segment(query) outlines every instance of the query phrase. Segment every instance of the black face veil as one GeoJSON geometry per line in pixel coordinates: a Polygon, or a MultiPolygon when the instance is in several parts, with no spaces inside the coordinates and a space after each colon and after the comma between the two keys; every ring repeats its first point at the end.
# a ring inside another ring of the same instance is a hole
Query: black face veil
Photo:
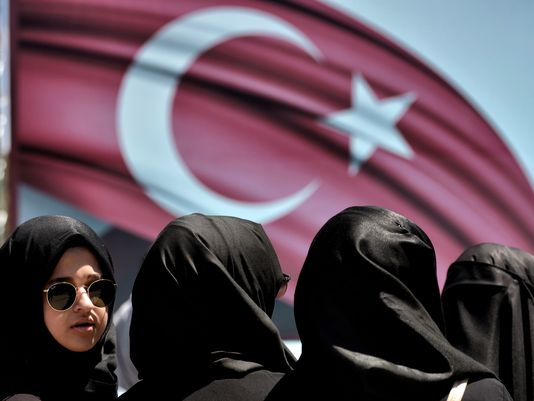
{"type": "Polygon", "coordinates": [[[500,377],[515,401],[530,401],[534,399],[534,255],[528,253],[519,249],[493,243],[481,243],[468,248],[449,268],[442,296],[448,337],[451,343],[491,369],[500,377]]]}
{"type": "MultiPolygon", "coordinates": [[[[386,400],[439,399],[447,394],[455,381],[467,377],[473,380],[494,376],[487,369],[452,347],[443,334],[443,321],[433,245],[422,229],[405,217],[386,209],[368,206],[348,208],[331,218],[315,236],[297,282],[295,298],[295,317],[302,344],[302,355],[292,376],[297,377],[301,374],[310,394],[326,392],[337,400],[361,399],[386,400]],[[326,391],[320,387],[328,384],[326,391]]],[[[290,375],[281,380],[290,382],[290,375]]]]}

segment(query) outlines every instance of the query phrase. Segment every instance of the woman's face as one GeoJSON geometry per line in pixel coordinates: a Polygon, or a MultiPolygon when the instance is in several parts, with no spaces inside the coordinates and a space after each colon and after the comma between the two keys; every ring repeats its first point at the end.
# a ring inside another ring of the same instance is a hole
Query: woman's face
{"type": "Polygon", "coordinates": [[[83,247],[74,247],[66,250],[60,259],[44,289],[56,282],[68,282],[77,287],[77,295],[73,305],[69,309],[62,311],[54,310],[47,302],[47,294],[43,293],[44,320],[48,329],[57,342],[69,350],[76,352],[84,352],[89,350],[99,341],[105,330],[108,320],[108,307],[98,307],[93,305],[86,291],[87,286],[96,280],[102,277],[102,272],[95,256],[87,249],[83,247]]]}

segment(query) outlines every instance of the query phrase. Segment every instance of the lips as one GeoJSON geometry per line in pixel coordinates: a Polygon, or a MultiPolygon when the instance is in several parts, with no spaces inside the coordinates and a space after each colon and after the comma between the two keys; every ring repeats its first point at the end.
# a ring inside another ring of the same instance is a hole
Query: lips
{"type": "Polygon", "coordinates": [[[78,322],[71,326],[74,330],[85,332],[92,332],[95,328],[96,324],[94,322],[88,321],[80,321],[82,322],[78,322]]]}

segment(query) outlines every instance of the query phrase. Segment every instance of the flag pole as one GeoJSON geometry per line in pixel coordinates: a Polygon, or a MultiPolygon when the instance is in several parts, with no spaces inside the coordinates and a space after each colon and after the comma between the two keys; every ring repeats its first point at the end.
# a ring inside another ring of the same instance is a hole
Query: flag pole
{"type": "Polygon", "coordinates": [[[11,77],[10,72],[11,63],[10,46],[11,42],[10,27],[10,21],[11,13],[9,0],[0,0],[0,239],[3,243],[10,230],[9,223],[10,220],[9,211],[11,207],[10,202],[9,161],[11,146],[11,77]]]}

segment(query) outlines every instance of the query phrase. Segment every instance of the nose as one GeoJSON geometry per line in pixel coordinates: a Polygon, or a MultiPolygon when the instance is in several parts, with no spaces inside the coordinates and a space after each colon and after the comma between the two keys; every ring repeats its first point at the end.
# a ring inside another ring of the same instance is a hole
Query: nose
{"type": "Polygon", "coordinates": [[[83,287],[78,287],[78,291],[77,296],[74,307],[79,309],[82,308],[92,308],[93,304],[90,298],[86,288],[82,286],[83,287]]]}

